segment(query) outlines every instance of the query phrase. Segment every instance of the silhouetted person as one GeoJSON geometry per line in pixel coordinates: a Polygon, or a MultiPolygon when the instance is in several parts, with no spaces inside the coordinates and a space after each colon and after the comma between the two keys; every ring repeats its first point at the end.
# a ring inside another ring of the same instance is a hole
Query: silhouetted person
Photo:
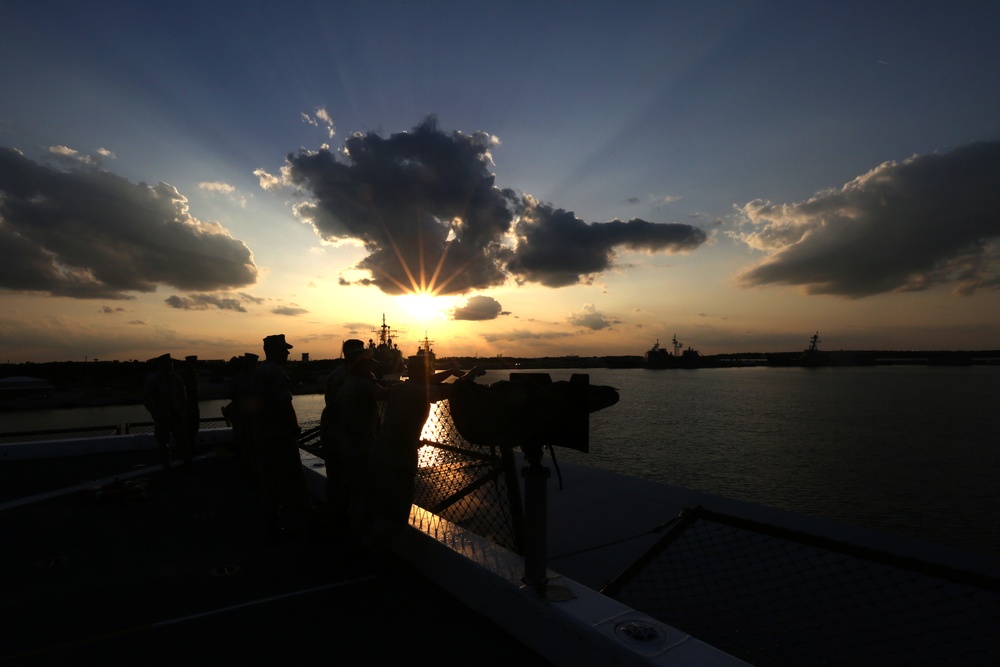
{"type": "Polygon", "coordinates": [[[353,532],[358,533],[357,519],[355,510],[368,480],[369,458],[378,427],[378,401],[388,397],[388,390],[377,383],[373,375],[372,348],[361,346],[360,348],[352,347],[345,358],[345,378],[335,397],[339,466],[342,471],[344,501],[347,505],[353,532]]]}
{"type": "Polygon", "coordinates": [[[421,432],[428,418],[431,403],[449,398],[452,386],[441,384],[448,377],[459,376],[458,382],[472,381],[484,372],[478,365],[463,375],[455,369],[432,373],[426,363],[426,355],[409,357],[407,380],[392,386],[389,392],[385,413],[371,453],[369,485],[365,497],[363,517],[366,545],[376,551],[385,546],[394,531],[407,524],[414,496],[421,432]]]}
{"type": "Polygon", "coordinates": [[[246,353],[241,357],[236,359],[234,375],[230,383],[230,403],[223,407],[222,412],[228,423],[232,428],[233,440],[232,447],[237,456],[244,457],[256,466],[256,459],[253,455],[252,420],[251,406],[252,402],[252,393],[251,378],[258,365],[258,355],[251,353],[246,353]]]}
{"type": "Polygon", "coordinates": [[[184,383],[186,395],[186,411],[185,418],[187,426],[188,441],[193,449],[197,441],[197,435],[200,425],[198,358],[194,354],[186,357],[180,373],[184,383]]]}
{"type": "Polygon", "coordinates": [[[306,536],[315,528],[315,515],[304,477],[297,441],[301,429],[292,402],[293,397],[289,378],[284,368],[292,346],[286,342],[283,334],[264,337],[265,360],[256,370],[251,377],[253,422],[253,433],[257,455],[261,490],[266,518],[267,540],[273,542],[282,540],[294,530],[306,536]]]}
{"type": "Polygon", "coordinates": [[[349,368],[348,360],[364,350],[364,342],[359,339],[350,339],[343,342],[342,347],[343,361],[327,378],[324,391],[325,406],[321,415],[320,432],[321,451],[325,464],[327,476],[326,488],[327,516],[331,527],[338,532],[349,529],[347,488],[340,449],[340,428],[337,411],[336,396],[348,377],[349,368]]]}
{"type": "Polygon", "coordinates": [[[143,391],[143,404],[149,412],[154,423],[154,436],[160,451],[163,468],[167,471],[171,466],[172,451],[170,443],[171,437],[182,458],[185,470],[190,470],[193,464],[186,420],[186,394],[183,380],[173,369],[173,361],[168,353],[149,361],[152,371],[148,377],[143,391]]]}

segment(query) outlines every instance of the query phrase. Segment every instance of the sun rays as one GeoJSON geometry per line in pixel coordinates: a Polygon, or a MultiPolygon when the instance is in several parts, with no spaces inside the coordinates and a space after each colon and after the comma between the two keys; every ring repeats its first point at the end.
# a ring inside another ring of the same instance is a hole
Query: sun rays
{"type": "Polygon", "coordinates": [[[386,236],[406,278],[406,283],[382,269],[378,269],[378,274],[391,282],[405,295],[423,298],[430,300],[441,295],[454,280],[461,275],[469,263],[464,263],[458,266],[447,276],[442,275],[449,252],[456,241],[449,234],[449,239],[442,244],[440,253],[432,272],[428,275],[427,256],[422,229],[417,232],[417,251],[418,265],[415,270],[411,267],[392,234],[386,228],[386,236]]]}
{"type": "Polygon", "coordinates": [[[451,235],[440,247],[437,257],[432,266],[422,230],[418,230],[417,237],[416,267],[411,265],[396,239],[386,228],[386,237],[398,262],[399,272],[390,272],[378,267],[373,267],[378,276],[392,283],[401,292],[397,298],[409,315],[422,323],[441,315],[451,305],[453,300],[445,297],[457,296],[447,288],[460,276],[467,267],[467,262],[453,267],[445,274],[448,256],[453,244],[458,242],[451,235]]]}

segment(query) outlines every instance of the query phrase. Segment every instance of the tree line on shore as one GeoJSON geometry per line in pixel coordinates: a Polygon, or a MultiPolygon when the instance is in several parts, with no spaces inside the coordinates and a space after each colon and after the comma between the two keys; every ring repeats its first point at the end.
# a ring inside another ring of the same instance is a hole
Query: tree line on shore
{"type": "MultiPolygon", "coordinates": [[[[145,361],[92,361],[0,363],[0,378],[24,376],[44,379],[60,390],[90,390],[133,385],[140,389],[149,367],[145,361]]],[[[550,357],[477,357],[473,356],[439,357],[436,362],[438,368],[471,368],[474,364],[493,370],[599,368],[641,368],[645,366],[644,357],[636,355],[614,356],[586,356],[569,355],[550,357]]],[[[882,351],[844,351],[820,352],[816,364],[835,366],[898,364],[961,365],[1000,363],[1000,350],[966,351],[882,351]]],[[[803,352],[782,352],[776,353],[744,352],[713,355],[699,355],[697,367],[734,367],[752,365],[790,366],[803,364],[803,352]]],[[[290,360],[286,366],[294,386],[318,384],[341,363],[341,359],[319,359],[315,360],[290,360]]],[[[198,360],[198,367],[204,385],[226,385],[235,370],[235,359],[225,360],[198,360]]]]}

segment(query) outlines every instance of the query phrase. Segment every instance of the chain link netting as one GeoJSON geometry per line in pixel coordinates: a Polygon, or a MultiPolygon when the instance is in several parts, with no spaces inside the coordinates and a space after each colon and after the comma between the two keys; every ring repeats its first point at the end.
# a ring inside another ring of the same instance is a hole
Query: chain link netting
{"type": "MultiPolygon", "coordinates": [[[[429,418],[421,434],[422,447],[419,451],[415,504],[519,554],[523,552],[522,512],[519,485],[512,452],[506,449],[476,445],[465,440],[459,433],[451,417],[448,400],[432,404],[429,418]]],[[[0,434],[0,442],[11,443],[130,434],[151,434],[155,430],[153,421],[69,429],[0,434]]],[[[319,455],[319,421],[301,423],[302,431],[299,447],[319,455]]],[[[200,420],[200,429],[206,430],[228,426],[224,418],[209,417],[200,420]]],[[[380,418],[384,416],[385,406],[383,401],[379,406],[380,418]]]]}
{"type": "Polygon", "coordinates": [[[474,445],[461,436],[452,420],[449,402],[445,400],[432,405],[430,416],[421,435],[423,446],[419,451],[415,504],[493,542],[518,553],[523,553],[522,514],[519,485],[511,449],[474,445]]]}
{"type": "MultiPolygon", "coordinates": [[[[451,417],[449,401],[443,400],[432,404],[420,437],[422,446],[418,452],[418,467],[415,484],[414,504],[516,553],[523,553],[522,507],[513,454],[510,450],[472,444],[460,435],[451,417]]],[[[299,440],[299,447],[320,456],[319,429],[303,424],[303,435],[299,440]]],[[[379,418],[384,418],[386,403],[379,402],[379,418]]]]}
{"type": "Polygon", "coordinates": [[[997,579],[793,532],[695,508],[676,521],[658,544],[602,592],[623,603],[754,665],[1000,665],[1000,586],[997,579]]]}

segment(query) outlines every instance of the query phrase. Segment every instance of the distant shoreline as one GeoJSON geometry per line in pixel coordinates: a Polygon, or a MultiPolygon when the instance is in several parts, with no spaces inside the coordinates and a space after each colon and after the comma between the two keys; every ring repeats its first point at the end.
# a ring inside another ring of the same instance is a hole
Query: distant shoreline
{"type": "MultiPolygon", "coordinates": [[[[731,353],[712,355],[698,355],[697,361],[690,363],[693,368],[720,368],[754,366],[777,367],[816,365],[833,366],[910,365],[1000,365],[1000,350],[978,351],[836,351],[830,352],[818,351],[811,355],[807,352],[757,353],[731,353]]],[[[489,369],[550,368],[648,368],[645,358],[639,354],[620,356],[584,357],[578,356],[527,358],[505,357],[490,358],[468,357],[446,357],[438,359],[438,366],[445,366],[457,362],[461,368],[477,364],[489,369]]]]}
{"type": "MultiPolygon", "coordinates": [[[[436,360],[437,369],[457,368],[466,369],[476,365],[495,371],[563,370],[604,368],[613,369],[648,369],[652,371],[754,367],[769,368],[825,368],[879,366],[1000,366],[1000,350],[965,352],[943,351],[856,351],[779,353],[753,353],[668,357],[651,364],[639,355],[592,357],[573,356],[528,358],[504,357],[441,357],[436,360]]],[[[91,361],[13,364],[0,364],[0,412],[41,409],[64,409],[139,404],[148,367],[144,362],[91,361]]],[[[289,361],[287,368],[295,395],[322,394],[327,375],[341,363],[340,359],[327,360],[289,361]]],[[[230,362],[205,360],[199,362],[199,400],[224,400],[230,397],[230,383],[236,369],[230,362]]]]}

